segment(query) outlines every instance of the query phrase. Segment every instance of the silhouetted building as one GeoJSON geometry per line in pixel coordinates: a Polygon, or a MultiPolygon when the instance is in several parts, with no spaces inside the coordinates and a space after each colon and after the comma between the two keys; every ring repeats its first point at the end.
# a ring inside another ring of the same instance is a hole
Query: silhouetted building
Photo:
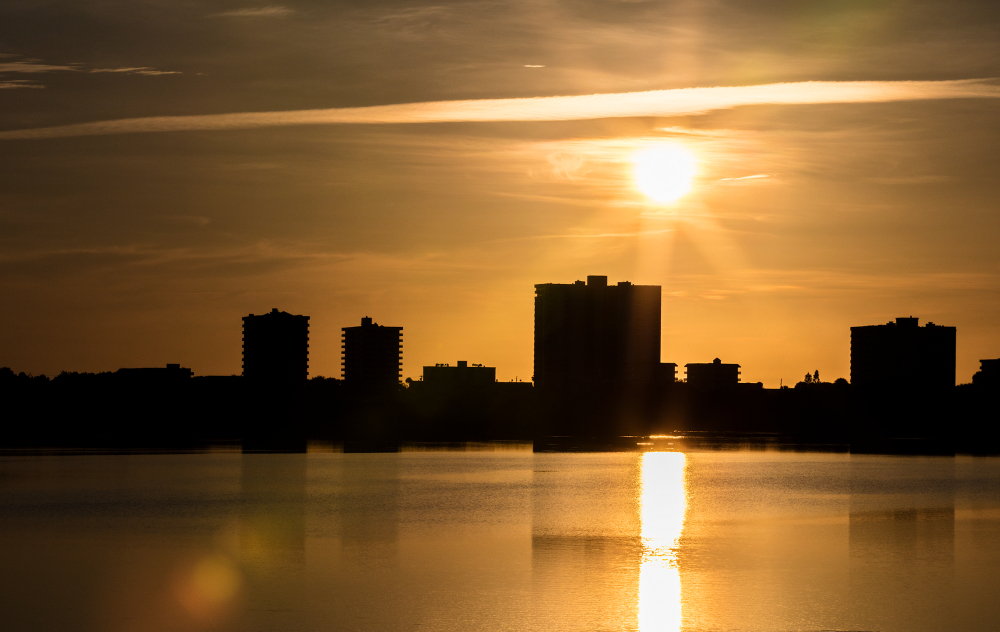
{"type": "Polygon", "coordinates": [[[480,390],[492,387],[496,382],[496,367],[487,367],[480,364],[468,365],[467,361],[458,361],[457,366],[450,366],[446,364],[439,364],[423,367],[423,382],[427,388],[445,390],[459,391],[466,390],[480,390]]]}
{"type": "Polygon", "coordinates": [[[363,317],[360,326],[342,328],[343,332],[343,377],[347,386],[357,392],[373,393],[391,391],[400,385],[402,359],[402,327],[390,327],[378,325],[369,317],[363,317]]]}
{"type": "Polygon", "coordinates": [[[690,388],[698,390],[715,390],[735,387],[740,381],[740,364],[725,364],[717,357],[712,363],[690,363],[685,365],[687,373],[687,382],[690,388]]]}
{"type": "Polygon", "coordinates": [[[653,381],[659,372],[660,338],[661,290],[659,286],[638,286],[625,281],[609,287],[606,276],[588,276],[586,284],[581,280],[571,284],[536,284],[534,347],[534,382],[538,388],[553,391],[575,390],[621,382],[653,381]]]}
{"type": "Polygon", "coordinates": [[[139,381],[149,383],[163,383],[186,380],[192,377],[193,371],[189,368],[184,368],[177,364],[167,364],[165,368],[161,367],[149,368],[121,368],[116,372],[116,376],[132,381],[139,381]]]}
{"type": "Polygon", "coordinates": [[[982,359],[980,371],[973,375],[972,380],[974,384],[982,386],[996,387],[1000,386],[1000,359],[982,359]]]}
{"type": "Polygon", "coordinates": [[[308,378],[308,337],[309,317],[280,312],[275,308],[268,314],[243,316],[243,376],[250,380],[272,382],[305,382],[308,378]]]}
{"type": "Polygon", "coordinates": [[[897,319],[884,325],[851,327],[851,383],[855,386],[865,387],[929,389],[947,389],[955,386],[956,364],[956,328],[936,325],[930,322],[924,327],[919,327],[917,318],[911,317],[897,319]]]}
{"type": "Polygon", "coordinates": [[[660,385],[668,385],[676,382],[677,367],[677,363],[660,363],[658,367],[657,383],[660,385]]]}

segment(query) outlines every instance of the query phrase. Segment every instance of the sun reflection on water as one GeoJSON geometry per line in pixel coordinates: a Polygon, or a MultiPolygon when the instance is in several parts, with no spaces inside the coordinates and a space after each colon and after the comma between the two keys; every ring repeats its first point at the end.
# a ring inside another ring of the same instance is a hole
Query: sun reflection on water
{"type": "Polygon", "coordinates": [[[679,631],[681,627],[681,586],[676,549],[684,524],[686,505],[685,454],[676,452],[649,452],[642,455],[641,478],[641,508],[643,555],[640,570],[638,616],[639,631],[644,632],[679,631]]]}

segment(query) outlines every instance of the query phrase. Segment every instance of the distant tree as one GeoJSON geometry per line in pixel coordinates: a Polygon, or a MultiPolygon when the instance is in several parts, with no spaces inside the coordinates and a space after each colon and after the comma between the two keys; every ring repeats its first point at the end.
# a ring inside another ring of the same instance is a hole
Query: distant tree
{"type": "Polygon", "coordinates": [[[816,370],[813,377],[813,382],[816,383],[820,383],[820,378],[818,370],[816,370]]]}
{"type": "Polygon", "coordinates": [[[807,384],[811,384],[813,380],[812,375],[808,373],[806,373],[804,377],[804,378],[803,382],[807,384]]]}

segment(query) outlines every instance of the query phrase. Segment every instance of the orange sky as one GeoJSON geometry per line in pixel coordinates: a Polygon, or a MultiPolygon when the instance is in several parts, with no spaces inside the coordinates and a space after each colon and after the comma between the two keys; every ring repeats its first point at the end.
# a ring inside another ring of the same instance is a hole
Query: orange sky
{"type": "Polygon", "coordinates": [[[404,327],[404,376],[418,377],[421,365],[464,360],[497,366],[499,379],[531,377],[533,285],[599,275],[663,287],[663,362],[739,362],[745,381],[792,382],[817,369],[825,380],[849,376],[849,328],[911,315],[958,328],[958,381],[969,381],[981,358],[1000,357],[999,138],[1000,18],[989,3],[809,3],[808,7],[734,2],[612,3],[608,2],[285,4],[54,3],[45,5],[8,2],[0,35],[0,366],[44,374],[180,362],[202,375],[240,372],[240,316],[276,308],[311,315],[311,375],[339,376],[339,331],[367,314],[382,324],[404,327]],[[681,147],[697,161],[690,192],[673,203],[657,203],[635,188],[632,158],[646,148],[681,147]],[[343,109],[316,116],[302,111],[396,105],[393,109],[350,111],[365,124],[345,123],[343,109]],[[232,114],[280,112],[250,124],[232,114]],[[516,99],[576,95],[585,100],[541,101],[516,99]],[[121,120],[167,116],[154,124],[121,120]],[[735,90],[668,92],[718,86],[735,90]]]}

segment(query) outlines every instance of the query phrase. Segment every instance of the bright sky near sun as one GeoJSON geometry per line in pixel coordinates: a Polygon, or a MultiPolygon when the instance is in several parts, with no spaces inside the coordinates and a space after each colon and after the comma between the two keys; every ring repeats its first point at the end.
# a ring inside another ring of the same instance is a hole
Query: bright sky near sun
{"type": "Polygon", "coordinates": [[[0,357],[0,365],[27,372],[96,371],[179,362],[202,375],[240,372],[240,316],[276,308],[311,316],[311,375],[340,376],[340,330],[365,316],[404,329],[404,377],[418,377],[423,365],[462,360],[496,366],[500,379],[531,379],[533,285],[607,274],[610,280],[663,286],[663,361],[682,364],[720,359],[741,364],[742,378],[772,387],[816,370],[827,380],[849,375],[849,327],[911,315],[958,328],[958,380],[968,382],[980,359],[1000,357],[1000,192],[995,183],[1000,154],[1000,16],[993,2],[810,3],[566,1],[420,4],[411,2],[242,4],[233,0],[190,3],[9,0],[0,21],[0,357]]]}
{"type": "Polygon", "coordinates": [[[690,151],[678,144],[656,144],[633,154],[635,184],[638,190],[651,200],[660,203],[674,202],[691,191],[696,173],[696,160],[690,151]]]}

